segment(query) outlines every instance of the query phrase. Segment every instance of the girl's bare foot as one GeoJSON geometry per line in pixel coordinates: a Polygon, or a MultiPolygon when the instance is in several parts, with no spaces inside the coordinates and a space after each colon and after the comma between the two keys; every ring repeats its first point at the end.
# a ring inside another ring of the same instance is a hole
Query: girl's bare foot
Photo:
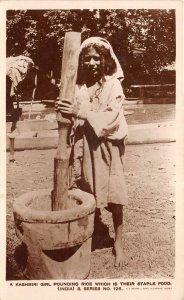
{"type": "Polygon", "coordinates": [[[113,220],[114,225],[115,237],[114,247],[113,251],[115,255],[115,267],[122,267],[124,264],[125,266],[125,257],[123,253],[123,244],[122,240],[123,224],[123,207],[120,205],[111,203],[111,209],[113,220]]]}
{"type": "Polygon", "coordinates": [[[122,267],[125,263],[125,257],[123,253],[122,246],[122,241],[117,241],[119,240],[115,241],[114,246],[115,262],[115,267],[122,267]]]}

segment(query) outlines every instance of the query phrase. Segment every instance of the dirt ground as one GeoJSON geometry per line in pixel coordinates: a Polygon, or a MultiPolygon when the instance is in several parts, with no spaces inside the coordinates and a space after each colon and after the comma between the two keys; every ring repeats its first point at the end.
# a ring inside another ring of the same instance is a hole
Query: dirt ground
{"type": "MultiPolygon", "coordinates": [[[[175,143],[161,144],[137,145],[127,146],[126,153],[125,171],[129,201],[129,205],[124,208],[124,229],[123,233],[124,247],[124,252],[126,256],[126,264],[121,268],[114,268],[114,257],[112,253],[112,246],[108,247],[104,245],[93,251],[91,257],[91,271],[88,278],[152,278],[170,278],[174,276],[175,242],[175,143]]],[[[36,150],[15,152],[16,161],[13,163],[9,163],[7,158],[7,280],[23,279],[22,274],[14,258],[15,249],[20,243],[15,234],[14,222],[12,211],[12,205],[16,197],[28,191],[44,188],[53,187],[53,160],[56,150],[36,150]]],[[[107,225],[111,237],[114,237],[111,214],[103,209],[102,214],[103,222],[107,225]]]]}

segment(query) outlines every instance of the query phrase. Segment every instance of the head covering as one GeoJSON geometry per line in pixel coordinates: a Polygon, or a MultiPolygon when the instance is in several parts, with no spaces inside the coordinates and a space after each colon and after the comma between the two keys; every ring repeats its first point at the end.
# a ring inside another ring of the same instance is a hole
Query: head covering
{"type": "Polygon", "coordinates": [[[110,54],[116,65],[116,69],[113,75],[109,77],[117,78],[121,80],[125,79],[124,78],[124,74],[119,62],[113,50],[111,45],[110,44],[106,39],[99,37],[91,37],[87,39],[81,44],[80,50],[80,54],[81,53],[83,49],[89,46],[96,45],[103,46],[107,49],[109,50],[110,54]]]}

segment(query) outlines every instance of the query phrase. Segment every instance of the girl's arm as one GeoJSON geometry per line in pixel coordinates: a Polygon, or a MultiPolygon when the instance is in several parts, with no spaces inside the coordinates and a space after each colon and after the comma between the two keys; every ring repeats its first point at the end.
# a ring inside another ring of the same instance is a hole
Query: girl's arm
{"type": "Polygon", "coordinates": [[[103,111],[96,111],[90,110],[90,106],[88,104],[87,106],[83,105],[79,107],[77,103],[71,104],[68,100],[63,100],[58,102],[58,106],[56,108],[62,112],[71,116],[85,120],[89,123],[98,137],[104,137],[110,139],[123,139],[127,134],[127,126],[126,121],[124,116],[123,107],[124,96],[122,88],[120,83],[117,79],[107,83],[111,85],[107,95],[108,100],[106,106],[103,111]]]}
{"type": "Polygon", "coordinates": [[[114,80],[110,90],[109,95],[107,95],[108,99],[108,102],[105,110],[103,111],[88,111],[87,114],[86,118],[89,123],[98,137],[104,137],[106,138],[115,140],[116,139],[122,139],[126,136],[128,131],[127,128],[127,124],[124,116],[123,103],[125,97],[124,96],[122,88],[120,83],[118,80],[114,80]]]}

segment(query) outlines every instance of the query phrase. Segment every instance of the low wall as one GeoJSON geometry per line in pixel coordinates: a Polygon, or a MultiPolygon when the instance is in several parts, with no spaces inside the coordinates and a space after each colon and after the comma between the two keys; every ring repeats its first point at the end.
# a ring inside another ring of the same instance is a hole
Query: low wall
{"type": "MultiPolygon", "coordinates": [[[[30,127],[25,127],[29,124],[21,123],[18,134],[15,139],[15,150],[23,150],[42,149],[46,149],[57,148],[58,143],[58,139],[57,122],[51,123],[47,121],[43,121],[39,120],[40,121],[34,121],[30,127]],[[43,130],[42,128],[46,128],[43,130]]],[[[133,125],[129,125],[128,128],[129,134],[128,132],[127,144],[131,145],[136,144],[141,144],[174,142],[176,141],[175,132],[175,122],[164,122],[162,123],[141,124],[133,125]]],[[[7,135],[7,141],[6,148],[9,152],[9,138],[7,135]]]]}

